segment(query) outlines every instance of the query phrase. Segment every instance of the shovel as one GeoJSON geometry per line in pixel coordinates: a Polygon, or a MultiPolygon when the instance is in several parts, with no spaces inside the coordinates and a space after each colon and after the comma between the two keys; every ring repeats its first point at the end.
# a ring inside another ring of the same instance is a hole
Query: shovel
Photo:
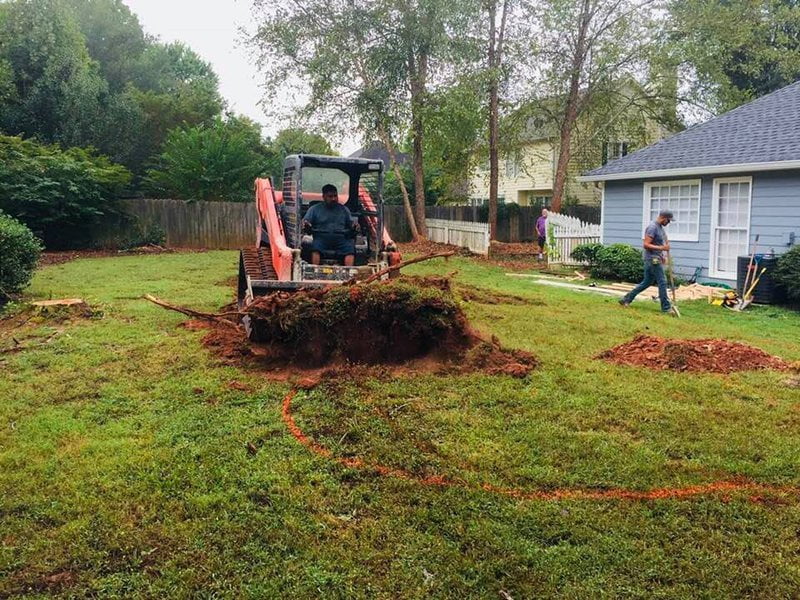
{"type": "Polygon", "coordinates": [[[760,281],[762,275],[766,272],[767,268],[765,266],[754,278],[750,286],[749,290],[747,290],[740,301],[734,309],[735,311],[744,311],[754,300],[754,291],[760,281]]]}
{"type": "Polygon", "coordinates": [[[671,308],[670,310],[673,315],[679,318],[681,317],[680,312],[677,306],[676,299],[676,290],[674,280],[674,271],[672,258],[671,254],[669,250],[667,250],[667,259],[669,270],[669,278],[671,290],[671,308]]]}

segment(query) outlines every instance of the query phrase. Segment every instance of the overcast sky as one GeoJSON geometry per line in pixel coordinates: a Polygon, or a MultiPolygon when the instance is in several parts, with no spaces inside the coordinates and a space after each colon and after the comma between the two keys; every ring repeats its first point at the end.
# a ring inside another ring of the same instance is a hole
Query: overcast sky
{"type": "MultiPolygon", "coordinates": [[[[260,85],[261,78],[249,51],[242,42],[239,27],[251,28],[250,0],[122,0],[137,15],[145,32],[160,37],[163,42],[181,41],[186,43],[205,60],[211,63],[220,80],[220,92],[235,112],[249,116],[263,125],[265,134],[274,136],[286,123],[272,124],[258,105],[262,97],[260,85]]],[[[348,153],[356,149],[358,145],[352,141],[345,141],[339,149],[348,153]]]]}

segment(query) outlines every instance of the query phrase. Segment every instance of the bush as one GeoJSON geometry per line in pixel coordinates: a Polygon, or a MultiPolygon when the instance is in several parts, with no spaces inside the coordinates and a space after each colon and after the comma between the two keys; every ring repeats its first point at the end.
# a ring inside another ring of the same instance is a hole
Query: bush
{"type": "Polygon", "coordinates": [[[573,250],[570,256],[575,260],[588,264],[590,268],[596,264],[599,251],[605,247],[599,243],[588,243],[579,245],[573,250]]]}
{"type": "Polygon", "coordinates": [[[775,275],[776,281],[785,288],[788,300],[800,302],[800,246],[796,246],[784,254],[779,257],[775,275]]]}
{"type": "Polygon", "coordinates": [[[148,192],[158,197],[168,197],[189,200],[214,201],[251,201],[254,179],[267,171],[268,163],[261,138],[260,127],[247,119],[231,117],[226,121],[218,118],[210,124],[171,130],[155,166],[146,173],[145,184],[148,192]]]}
{"type": "Polygon", "coordinates": [[[111,163],[107,157],[96,155],[93,151],[79,148],[62,149],[56,145],[44,145],[20,138],[0,135],[0,210],[24,223],[51,249],[87,247],[91,241],[91,232],[104,218],[116,211],[114,202],[130,180],[130,174],[124,167],[111,163]]]}
{"type": "Polygon", "coordinates": [[[641,251],[628,244],[614,244],[598,249],[595,263],[589,268],[593,277],[604,279],[620,280],[630,282],[637,282],[641,280],[643,275],[643,259],[641,251]]]}
{"type": "Polygon", "coordinates": [[[11,295],[19,292],[30,282],[42,248],[39,241],[28,227],[16,220],[0,212],[0,302],[8,299],[11,295]]]}

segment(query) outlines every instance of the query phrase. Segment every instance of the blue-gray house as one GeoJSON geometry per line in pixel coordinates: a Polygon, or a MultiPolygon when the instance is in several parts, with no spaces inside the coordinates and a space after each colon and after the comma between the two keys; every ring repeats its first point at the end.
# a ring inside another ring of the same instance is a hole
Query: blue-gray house
{"type": "Polygon", "coordinates": [[[759,235],[759,252],[783,253],[800,240],[800,81],[587,173],[579,179],[602,186],[602,241],[606,244],[621,242],[640,247],[645,225],[663,209],[671,209],[677,219],[667,228],[677,272],[691,275],[697,267],[702,267],[701,280],[736,281],[737,256],[749,254],[754,236],[759,235]]]}

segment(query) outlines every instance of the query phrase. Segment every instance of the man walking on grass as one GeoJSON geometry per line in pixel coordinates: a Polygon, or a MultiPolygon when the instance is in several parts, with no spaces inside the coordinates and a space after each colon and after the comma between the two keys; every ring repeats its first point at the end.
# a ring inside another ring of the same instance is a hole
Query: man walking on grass
{"type": "Polygon", "coordinates": [[[666,276],[664,270],[665,259],[663,253],[671,249],[664,229],[673,219],[673,215],[671,211],[664,210],[659,213],[657,219],[648,225],[645,231],[643,244],[644,252],[644,277],[642,282],[621,299],[618,302],[624,307],[628,307],[635,297],[655,282],[658,286],[661,308],[662,312],[667,313],[671,311],[671,305],[668,297],[666,276]]]}

